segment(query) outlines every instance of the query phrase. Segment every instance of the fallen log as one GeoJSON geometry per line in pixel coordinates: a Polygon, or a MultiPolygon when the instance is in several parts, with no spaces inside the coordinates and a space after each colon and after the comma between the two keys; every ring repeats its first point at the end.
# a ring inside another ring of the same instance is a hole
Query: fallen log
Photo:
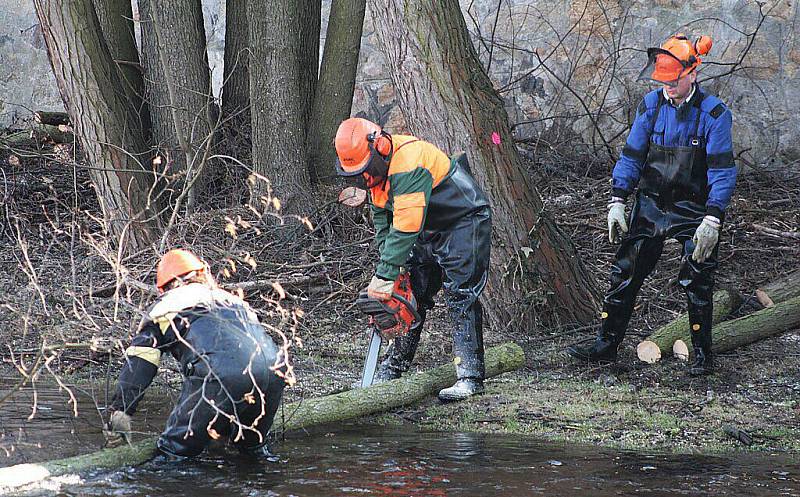
{"type": "MultiPolygon", "coordinates": [[[[726,352],[762,339],[772,337],[793,329],[800,327],[800,296],[771,306],[744,317],[721,323],[712,330],[712,351],[717,352],[726,352]]],[[[677,340],[673,347],[674,354],[682,360],[688,360],[689,356],[688,342],[677,340]]]]}
{"type": "Polygon", "coordinates": [[[798,296],[743,317],[722,323],[713,329],[712,336],[712,351],[717,352],[726,352],[763,339],[779,335],[787,331],[800,328],[800,296],[798,296]]]}
{"type": "MultiPolygon", "coordinates": [[[[688,329],[688,316],[684,315],[661,328],[637,346],[637,356],[643,361],[650,363],[656,362],[671,350],[677,359],[688,360],[688,344],[690,340],[688,329]]],[[[776,303],[783,302],[800,295],[800,268],[774,281],[764,285],[757,289],[755,293],[756,298],[763,307],[770,307],[776,303]]],[[[721,292],[732,293],[728,290],[721,290],[714,293],[714,325],[722,321],[724,317],[739,305],[742,300],[737,293],[735,301],[730,301],[731,295],[725,295],[721,292]],[[720,304],[728,308],[720,309],[720,304]],[[718,313],[724,310],[724,314],[718,313]]]]}
{"type": "Polygon", "coordinates": [[[765,307],[769,307],[777,303],[785,301],[800,295],[800,268],[786,275],[775,281],[759,287],[756,291],[756,297],[761,304],[765,307]]]}
{"type": "Polygon", "coordinates": [[[34,113],[34,119],[36,123],[55,126],[64,125],[70,125],[70,116],[65,112],[38,111],[34,113]]]}
{"type": "Polygon", "coordinates": [[[74,143],[74,135],[71,128],[66,125],[60,125],[56,126],[47,124],[38,124],[32,129],[32,134],[40,142],[51,142],[57,144],[70,143],[74,143]]]}
{"type": "MultiPolygon", "coordinates": [[[[415,403],[457,381],[453,363],[427,371],[410,375],[397,380],[327,396],[309,399],[284,406],[285,423],[281,416],[276,416],[273,431],[291,431],[371,415],[415,403]]],[[[21,464],[0,469],[0,493],[35,483],[53,477],[93,470],[109,470],[124,466],[142,464],[154,456],[156,437],[150,437],[127,446],[101,450],[93,453],[35,464],[21,464]]],[[[486,378],[491,377],[520,368],[524,363],[524,352],[516,343],[507,343],[487,350],[485,356],[486,378]]]]}
{"type": "MultiPolygon", "coordinates": [[[[642,341],[637,347],[637,355],[640,360],[650,363],[658,362],[662,356],[672,353],[674,344],[679,340],[689,343],[690,339],[690,325],[688,315],[684,315],[676,319],[652,333],[647,340],[642,341]]],[[[713,294],[713,323],[718,324],[742,303],[740,294],[734,290],[722,289],[713,294]]]]}

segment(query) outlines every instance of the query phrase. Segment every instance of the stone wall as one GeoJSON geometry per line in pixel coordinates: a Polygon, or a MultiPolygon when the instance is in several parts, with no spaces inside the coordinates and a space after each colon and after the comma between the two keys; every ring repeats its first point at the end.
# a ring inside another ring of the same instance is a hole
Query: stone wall
{"type": "MultiPolygon", "coordinates": [[[[704,33],[714,38],[714,47],[702,68],[703,85],[728,103],[734,112],[735,145],[745,163],[790,162],[800,158],[800,138],[798,72],[800,52],[795,41],[797,8],[790,0],[761,2],[745,0],[504,0],[497,13],[495,0],[462,0],[465,17],[481,58],[504,97],[518,138],[547,141],[556,146],[580,146],[603,151],[607,142],[618,151],[637,103],[649,86],[634,81],[645,61],[644,48],[655,45],[677,30],[696,37],[704,33]],[[725,75],[734,66],[737,72],[725,75]]],[[[0,3],[0,63],[5,77],[0,78],[0,127],[29,115],[28,109],[53,109],[61,106],[30,0],[5,0],[0,3]]],[[[368,12],[364,30],[361,59],[353,113],[367,116],[397,131],[403,128],[403,116],[394,104],[394,93],[368,12]]],[[[215,92],[219,95],[224,41],[224,0],[203,0],[215,92]]],[[[323,15],[329,11],[329,0],[324,1],[323,15]]]]}

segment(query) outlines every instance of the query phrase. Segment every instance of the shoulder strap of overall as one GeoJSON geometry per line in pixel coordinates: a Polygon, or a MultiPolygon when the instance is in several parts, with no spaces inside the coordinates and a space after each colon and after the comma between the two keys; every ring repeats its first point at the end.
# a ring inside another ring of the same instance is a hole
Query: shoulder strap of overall
{"type": "Polygon", "coordinates": [[[665,98],[662,91],[658,91],[658,100],[656,108],[650,123],[649,135],[653,134],[660,112],[662,106],[665,101],[665,98]]]}
{"type": "Polygon", "coordinates": [[[692,136],[693,138],[692,145],[694,145],[694,140],[698,141],[699,145],[699,126],[702,114],[702,108],[701,108],[704,97],[704,95],[698,87],[696,91],[697,96],[693,106],[696,107],[697,112],[694,129],[692,136]]]}

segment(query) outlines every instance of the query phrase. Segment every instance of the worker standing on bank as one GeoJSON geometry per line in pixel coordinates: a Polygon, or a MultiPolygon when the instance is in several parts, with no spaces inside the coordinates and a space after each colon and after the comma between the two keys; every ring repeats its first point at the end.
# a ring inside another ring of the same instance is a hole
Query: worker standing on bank
{"type": "Polygon", "coordinates": [[[487,281],[491,238],[491,216],[488,201],[471,176],[464,156],[452,159],[434,145],[409,135],[390,135],[373,122],[359,118],[350,118],[340,124],[335,139],[335,147],[339,159],[336,166],[338,175],[363,178],[370,193],[372,212],[380,258],[367,290],[370,297],[385,301],[390,300],[395,280],[404,266],[409,270],[412,288],[422,320],[404,336],[395,339],[377,373],[378,381],[397,378],[408,369],[416,351],[426,313],[434,305],[433,298],[443,286],[446,304],[453,322],[454,358],[458,380],[454,385],[439,392],[439,398],[448,401],[461,400],[483,391],[484,369],[484,352],[482,326],[482,307],[478,299],[487,281]]]}
{"type": "Polygon", "coordinates": [[[613,362],[626,331],[638,291],[660,257],[665,239],[672,238],[681,243],[682,259],[678,281],[686,292],[694,359],[688,371],[693,376],[709,374],[713,371],[712,338],[712,296],[718,260],[719,233],[736,181],[737,172],[732,151],[732,113],[720,99],[704,92],[697,83],[697,69],[712,46],[712,40],[705,35],[693,41],[680,33],[668,39],[661,47],[648,49],[649,61],[638,79],[658,82],[662,87],[647,94],[639,106],[636,117],[621,156],[613,170],[612,196],[608,210],[609,240],[622,242],[611,270],[611,286],[605,297],[600,330],[595,342],[588,346],[573,346],[568,349],[569,354],[581,360],[613,362]],[[625,215],[627,198],[635,192],[630,218],[625,215]]]}
{"type": "Polygon", "coordinates": [[[267,445],[267,436],[282,395],[284,380],[273,371],[278,349],[247,303],[217,286],[206,264],[189,251],[177,249],[165,253],[157,266],[157,287],[161,297],[150,307],[127,351],[115,395],[112,402],[108,433],[110,445],[116,445],[131,429],[131,419],[141,398],[157,373],[162,354],[169,353],[178,361],[183,378],[183,384],[180,396],[157,443],[159,452],[172,459],[199,455],[214,438],[227,437],[243,454],[271,458],[267,445]]]}

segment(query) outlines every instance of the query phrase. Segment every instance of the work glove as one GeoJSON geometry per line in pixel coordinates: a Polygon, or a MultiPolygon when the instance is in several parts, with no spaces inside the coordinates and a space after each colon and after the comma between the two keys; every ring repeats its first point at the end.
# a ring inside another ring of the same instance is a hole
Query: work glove
{"type": "Polygon", "coordinates": [[[375,275],[372,278],[367,289],[367,293],[369,297],[382,301],[387,301],[391,299],[394,286],[394,281],[386,280],[375,275]]]}
{"type": "Polygon", "coordinates": [[[124,443],[130,443],[131,421],[131,416],[130,416],[122,411],[114,411],[111,415],[110,419],[107,425],[107,430],[102,430],[107,442],[107,447],[116,447],[121,445],[124,443]]]}
{"type": "Polygon", "coordinates": [[[705,262],[711,255],[719,239],[720,220],[714,216],[706,215],[692,238],[695,245],[695,249],[692,255],[693,260],[699,263],[705,262]]]}
{"type": "Polygon", "coordinates": [[[626,220],[625,207],[624,199],[617,197],[612,197],[611,201],[608,205],[608,227],[609,241],[612,243],[617,243],[621,241],[622,234],[628,233],[628,228],[626,220]]]}

